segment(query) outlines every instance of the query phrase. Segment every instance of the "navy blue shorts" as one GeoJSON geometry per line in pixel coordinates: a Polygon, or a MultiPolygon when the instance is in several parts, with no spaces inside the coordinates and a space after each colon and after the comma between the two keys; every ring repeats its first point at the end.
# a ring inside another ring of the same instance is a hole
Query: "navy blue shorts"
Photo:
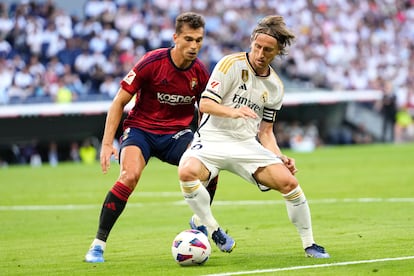
{"type": "Polygon", "coordinates": [[[153,156],[163,161],[173,165],[178,165],[181,157],[193,139],[193,133],[190,129],[186,129],[174,134],[153,134],[137,128],[127,128],[124,132],[121,138],[121,151],[124,146],[134,145],[140,148],[146,162],[153,156]]]}

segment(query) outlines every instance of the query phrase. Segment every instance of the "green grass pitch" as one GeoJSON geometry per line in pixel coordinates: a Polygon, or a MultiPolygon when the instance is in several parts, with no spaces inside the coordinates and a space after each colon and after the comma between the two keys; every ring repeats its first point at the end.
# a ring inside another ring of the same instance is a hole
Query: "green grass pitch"
{"type": "Polygon", "coordinates": [[[194,267],[181,267],[174,262],[171,255],[171,242],[177,233],[188,228],[188,221],[191,215],[190,209],[183,200],[178,183],[176,167],[151,159],[136,190],[131,196],[127,207],[115,226],[109,238],[105,255],[106,262],[102,264],[91,264],[83,262],[83,258],[95,234],[101,204],[104,197],[113,184],[119,172],[118,163],[113,163],[110,171],[106,176],[101,173],[99,164],[87,165],[64,163],[55,168],[45,165],[40,168],[14,166],[0,170],[0,275],[258,275],[414,275],[414,144],[398,145],[377,145],[364,146],[322,147],[311,153],[284,152],[295,158],[299,172],[297,176],[310,203],[315,240],[325,247],[331,255],[331,259],[315,259],[305,258],[296,229],[288,220],[281,195],[274,191],[263,193],[240,178],[225,172],[221,173],[213,210],[218,220],[238,243],[232,254],[221,253],[213,244],[211,257],[205,265],[194,267]]]}

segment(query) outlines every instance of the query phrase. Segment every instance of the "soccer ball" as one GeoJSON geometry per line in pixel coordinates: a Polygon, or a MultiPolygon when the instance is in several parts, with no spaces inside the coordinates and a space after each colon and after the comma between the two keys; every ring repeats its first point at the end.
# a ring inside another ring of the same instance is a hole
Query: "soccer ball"
{"type": "Polygon", "coordinates": [[[172,243],[172,255],[174,259],[179,265],[184,266],[201,265],[205,263],[208,259],[211,253],[211,246],[209,242],[208,237],[202,232],[198,230],[191,229],[185,230],[178,234],[174,239],[172,243]]]}

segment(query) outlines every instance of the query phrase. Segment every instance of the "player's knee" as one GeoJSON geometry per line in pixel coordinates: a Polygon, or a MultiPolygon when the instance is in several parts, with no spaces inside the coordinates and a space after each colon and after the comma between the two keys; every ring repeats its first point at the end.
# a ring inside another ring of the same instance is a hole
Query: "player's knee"
{"type": "Polygon", "coordinates": [[[198,179],[199,179],[198,171],[198,165],[193,158],[189,158],[181,162],[178,168],[178,174],[180,181],[192,181],[198,179]]]}
{"type": "Polygon", "coordinates": [[[137,170],[122,170],[120,174],[119,180],[127,186],[133,190],[134,190],[137,184],[141,174],[141,172],[137,170]]]}
{"type": "Polygon", "coordinates": [[[191,167],[189,166],[180,166],[178,169],[178,174],[180,181],[190,181],[194,180],[198,178],[197,175],[196,171],[191,167]]]}
{"type": "Polygon", "coordinates": [[[279,191],[284,194],[286,194],[290,192],[295,189],[298,185],[298,182],[296,178],[292,176],[286,178],[278,185],[279,187],[279,191]]]}

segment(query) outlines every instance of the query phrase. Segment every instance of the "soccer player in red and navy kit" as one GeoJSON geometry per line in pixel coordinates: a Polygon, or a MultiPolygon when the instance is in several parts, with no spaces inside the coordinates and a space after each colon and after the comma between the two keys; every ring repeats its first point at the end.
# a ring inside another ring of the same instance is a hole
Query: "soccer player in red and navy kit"
{"type": "MultiPolygon", "coordinates": [[[[103,254],[106,246],[106,241],[111,230],[126,205],[128,198],[135,188],[143,170],[151,156],[177,166],[183,153],[193,139],[193,134],[190,127],[195,111],[195,106],[206,86],[209,76],[207,69],[197,57],[203,42],[205,21],[199,14],[191,13],[183,13],[176,18],[175,32],[173,36],[174,46],[170,48],[157,49],[149,52],[143,57],[138,62],[120,83],[120,88],[112,103],[107,115],[100,156],[101,167],[104,174],[109,169],[111,156],[118,158],[118,151],[113,145],[114,138],[122,117],[125,107],[135,95],[135,104],[123,123],[123,134],[121,138],[120,161],[120,175],[104,200],[100,216],[98,230],[89,250],[85,257],[85,262],[104,262],[103,254]]],[[[212,191],[216,187],[212,184],[212,191]]]]}

